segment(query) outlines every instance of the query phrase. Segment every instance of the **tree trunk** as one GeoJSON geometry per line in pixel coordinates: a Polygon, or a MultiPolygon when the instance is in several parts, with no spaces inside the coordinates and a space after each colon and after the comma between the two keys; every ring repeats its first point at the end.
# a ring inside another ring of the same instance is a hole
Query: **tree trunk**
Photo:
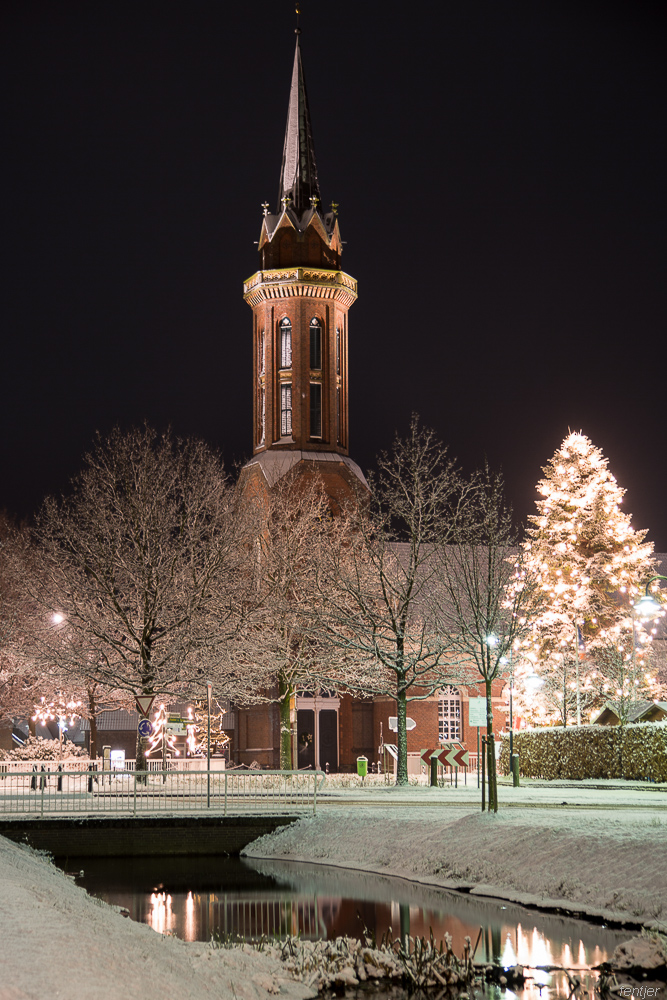
{"type": "Polygon", "coordinates": [[[294,690],[281,670],[279,677],[279,704],[280,726],[280,769],[286,771],[293,770],[292,749],[292,725],[290,717],[291,700],[294,690]]]}
{"type": "Polygon", "coordinates": [[[396,784],[402,786],[408,785],[407,754],[407,728],[406,724],[407,716],[407,697],[404,678],[399,678],[397,685],[397,695],[396,699],[397,713],[397,753],[398,755],[396,784]]]}
{"type": "Polygon", "coordinates": [[[89,719],[90,731],[89,750],[90,758],[93,760],[97,758],[98,754],[97,741],[98,743],[96,705],[94,691],[90,688],[87,692],[88,696],[89,719]]]}
{"type": "MultiPolygon", "coordinates": [[[[487,757],[488,771],[489,811],[498,812],[496,763],[494,741],[493,739],[488,739],[487,743],[488,751],[488,759],[487,757]]],[[[487,738],[493,736],[492,681],[486,677],[485,682],[486,703],[487,711],[487,738]]]]}

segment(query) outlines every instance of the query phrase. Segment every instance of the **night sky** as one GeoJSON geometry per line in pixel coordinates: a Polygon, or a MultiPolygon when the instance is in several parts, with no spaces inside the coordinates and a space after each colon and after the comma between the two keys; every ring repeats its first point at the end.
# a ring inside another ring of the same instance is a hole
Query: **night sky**
{"type": "MultiPolygon", "coordinates": [[[[350,453],[365,470],[416,409],[469,471],[485,459],[504,470],[510,500],[521,519],[534,511],[535,482],[569,429],[583,431],[602,449],[626,495],[625,506],[661,551],[667,551],[667,455],[665,374],[666,154],[665,7],[656,3],[431,0],[420,5],[374,0],[302,0],[301,37],[323,203],[339,202],[345,269],[359,281],[359,299],[350,314],[350,453]]],[[[0,72],[3,97],[0,442],[0,507],[28,517],[46,494],[65,490],[95,432],[143,422],[202,438],[221,449],[229,466],[251,454],[251,311],[242,300],[242,282],[254,272],[264,199],[275,211],[294,47],[294,5],[289,0],[90,2],[5,0],[0,17],[0,72]]]]}

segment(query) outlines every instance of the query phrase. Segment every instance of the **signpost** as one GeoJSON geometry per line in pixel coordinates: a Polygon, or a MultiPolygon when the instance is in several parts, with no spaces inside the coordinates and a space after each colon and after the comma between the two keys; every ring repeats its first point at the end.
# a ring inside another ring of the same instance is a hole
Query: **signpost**
{"type": "MultiPolygon", "coordinates": [[[[388,722],[390,731],[394,732],[398,731],[398,717],[389,717],[388,722]]],[[[416,721],[409,717],[406,717],[406,730],[410,731],[416,728],[416,721]]]]}
{"type": "Polygon", "coordinates": [[[479,789],[480,776],[479,772],[480,756],[480,727],[486,727],[487,723],[487,711],[486,698],[482,697],[469,698],[469,727],[477,726],[477,781],[479,789]]]}
{"type": "Polygon", "coordinates": [[[143,738],[147,738],[151,736],[153,731],[153,726],[149,719],[145,718],[141,718],[138,724],[138,730],[139,736],[143,738]]]}
{"type": "Polygon", "coordinates": [[[142,717],[147,718],[149,714],[155,698],[155,695],[142,695],[140,696],[135,696],[135,700],[139,713],[142,717]]]}

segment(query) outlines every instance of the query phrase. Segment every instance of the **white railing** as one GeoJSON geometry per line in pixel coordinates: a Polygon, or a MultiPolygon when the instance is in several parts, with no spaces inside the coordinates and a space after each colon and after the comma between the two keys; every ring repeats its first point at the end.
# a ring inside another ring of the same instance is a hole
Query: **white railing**
{"type": "MultiPolygon", "coordinates": [[[[75,758],[61,761],[56,759],[32,761],[20,760],[0,761],[0,778],[3,774],[12,773],[19,773],[36,769],[38,773],[43,768],[48,772],[57,772],[59,766],[65,771],[89,771],[92,765],[92,771],[108,771],[111,767],[108,759],[99,758],[92,760],[85,758],[75,758]]],[[[207,757],[183,758],[167,758],[166,765],[166,770],[173,771],[207,771],[207,757]]],[[[163,770],[163,762],[160,758],[146,761],[148,771],[155,772],[163,770]]],[[[211,758],[211,771],[221,771],[225,769],[226,763],[225,758],[211,758]]],[[[136,759],[126,758],[122,770],[131,771],[136,770],[136,759]]]]}
{"type": "Polygon", "coordinates": [[[200,812],[210,810],[223,815],[238,815],[258,813],[290,813],[307,810],[316,813],[317,795],[327,778],[322,771],[159,771],[58,769],[58,762],[47,762],[55,767],[17,772],[0,772],[0,815],[57,816],[88,814],[131,814],[200,812]]]}

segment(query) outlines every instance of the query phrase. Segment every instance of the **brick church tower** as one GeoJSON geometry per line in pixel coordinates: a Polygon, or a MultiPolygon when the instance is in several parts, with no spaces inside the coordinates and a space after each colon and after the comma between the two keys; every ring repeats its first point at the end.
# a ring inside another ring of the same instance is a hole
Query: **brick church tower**
{"type": "Polygon", "coordinates": [[[342,246],[335,202],[327,213],[322,210],[298,28],[276,213],[272,214],[266,201],[259,242],[259,269],[244,285],[244,298],[253,310],[253,457],[242,470],[246,487],[270,489],[284,474],[320,473],[334,510],[366,487],[363,473],[349,457],[348,378],[348,311],[358,295],[356,281],[340,269],[342,246]]]}

